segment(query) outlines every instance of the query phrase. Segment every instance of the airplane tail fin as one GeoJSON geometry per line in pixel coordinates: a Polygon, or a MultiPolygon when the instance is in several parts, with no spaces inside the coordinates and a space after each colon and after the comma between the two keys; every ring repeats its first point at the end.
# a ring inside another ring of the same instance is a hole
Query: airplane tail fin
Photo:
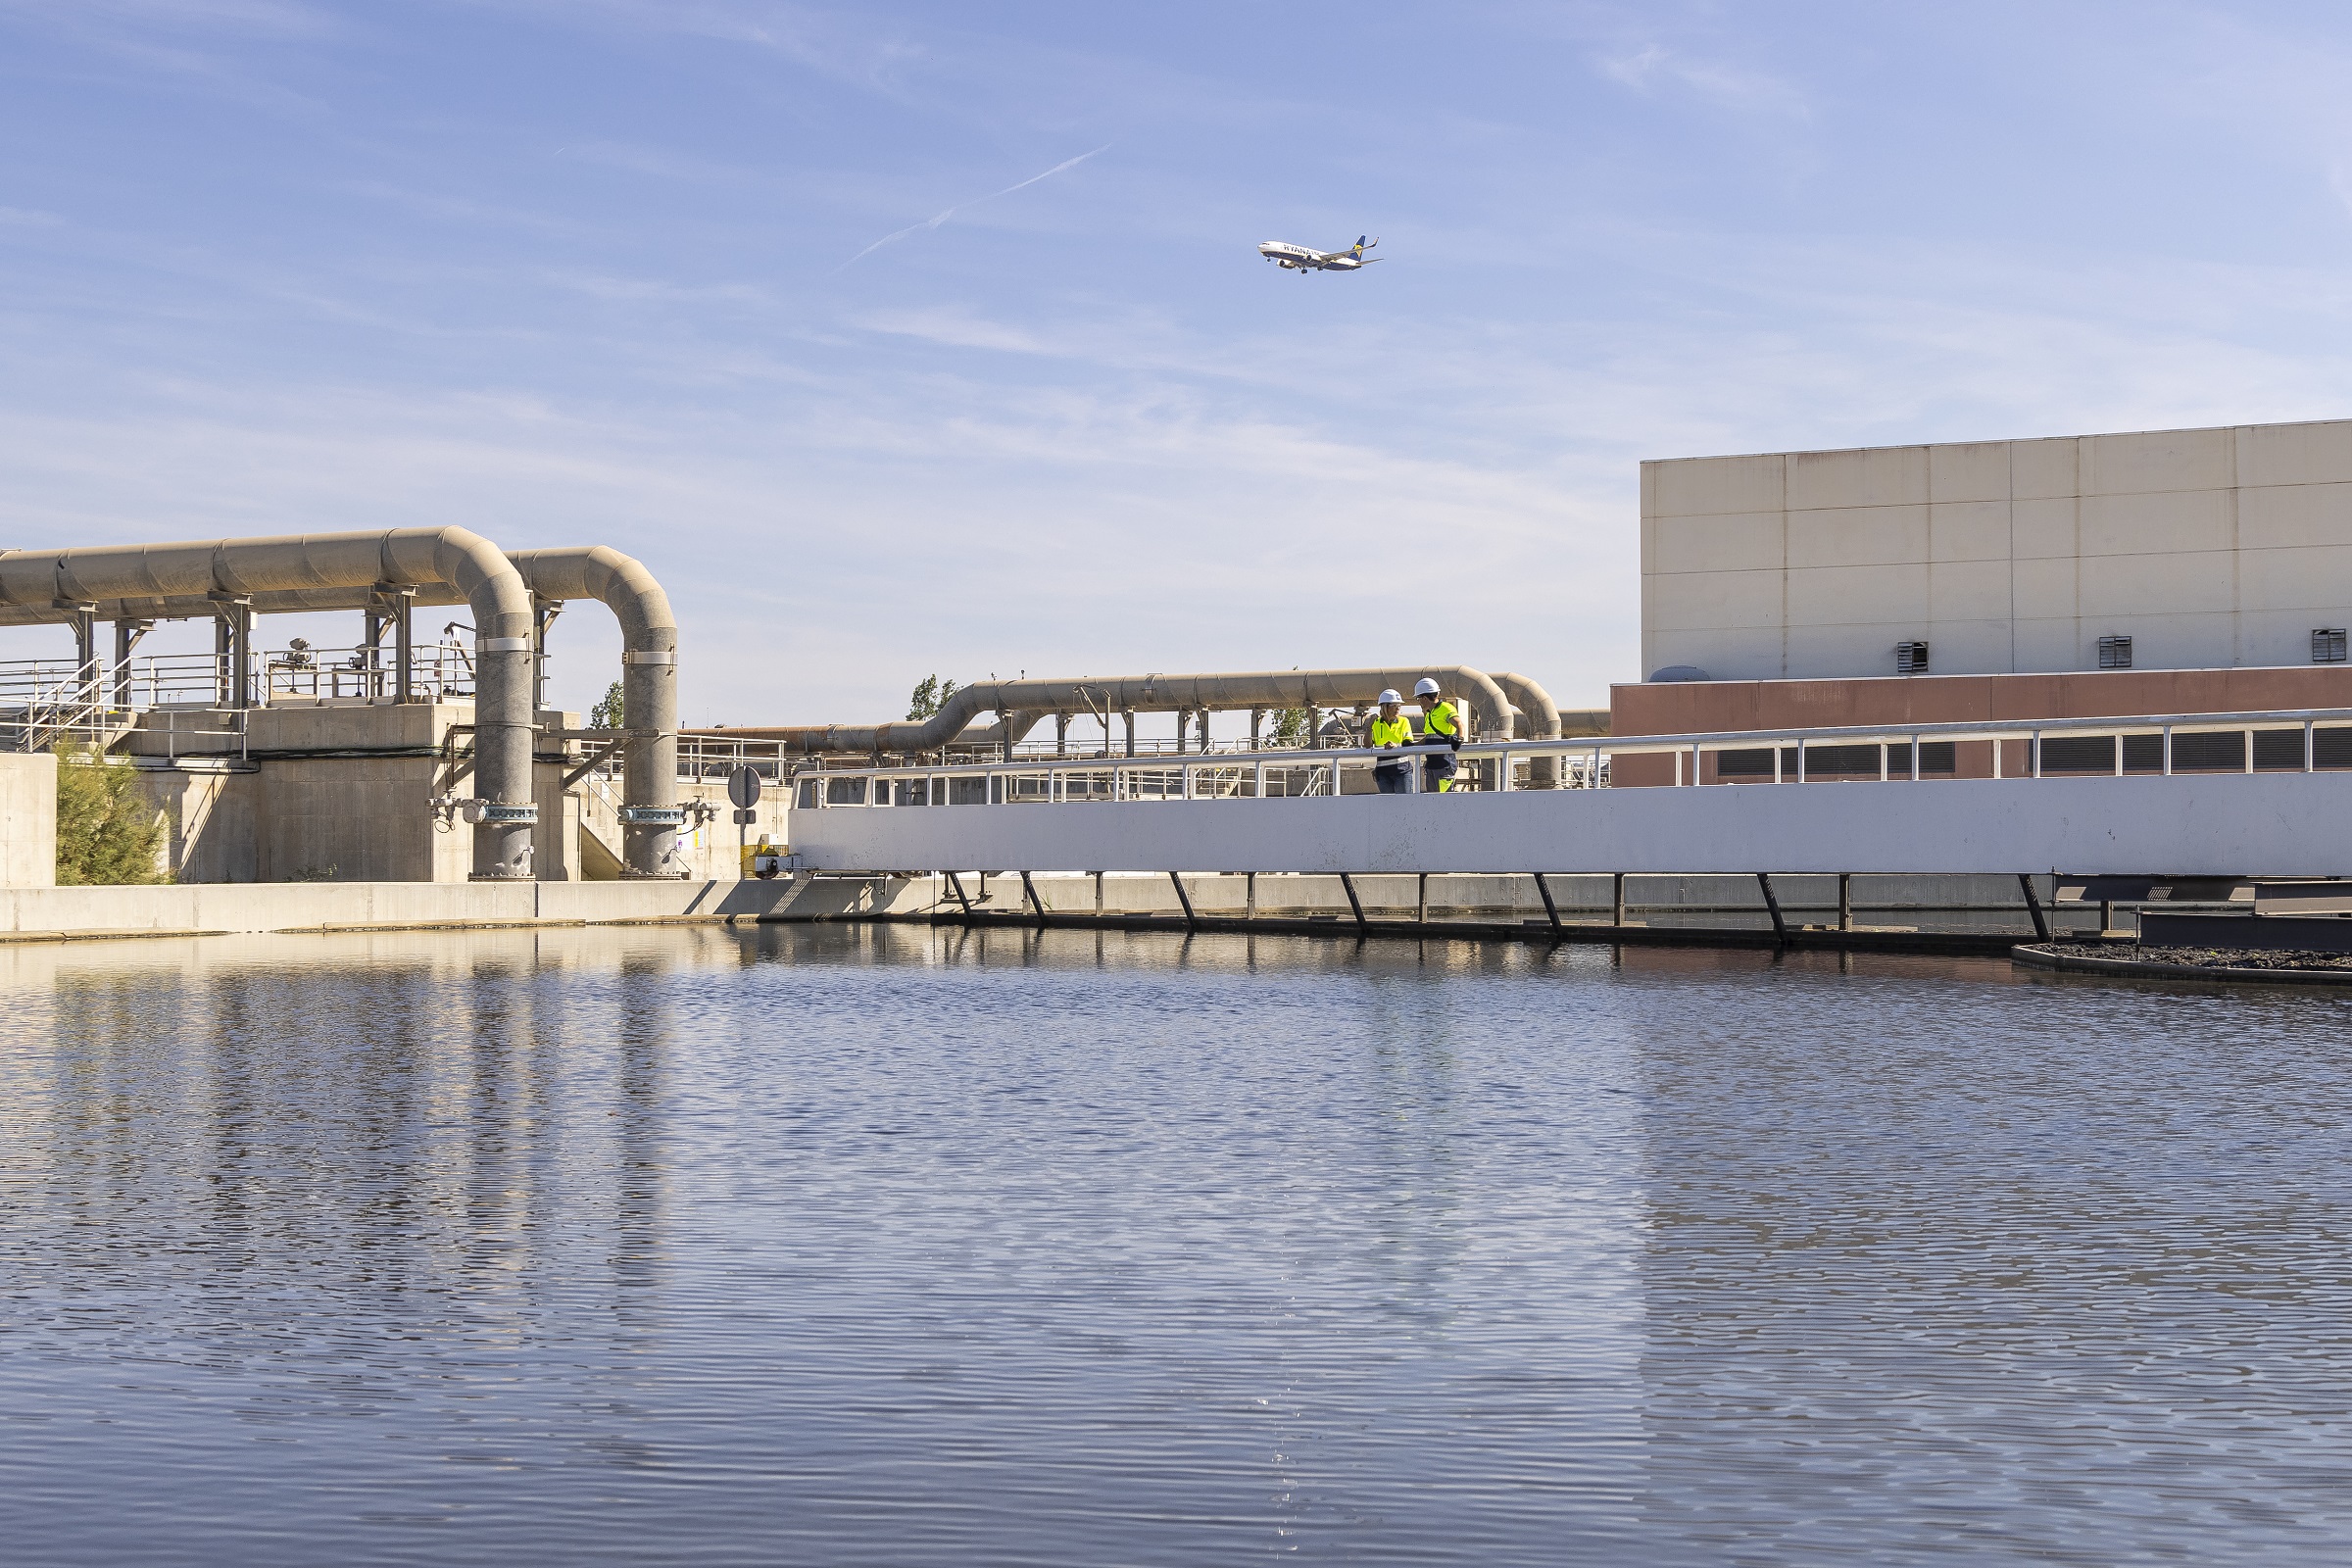
{"type": "Polygon", "coordinates": [[[1377,246],[1380,242],[1378,238],[1367,238],[1360,234],[1358,240],[1352,248],[1351,254],[1360,260],[1364,251],[1377,246]]]}

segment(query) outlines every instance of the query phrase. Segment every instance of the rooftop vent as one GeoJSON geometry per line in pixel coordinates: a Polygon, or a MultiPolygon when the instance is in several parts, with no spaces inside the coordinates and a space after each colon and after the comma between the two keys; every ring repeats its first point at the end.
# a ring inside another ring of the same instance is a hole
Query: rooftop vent
{"type": "Polygon", "coordinates": [[[2311,632],[2311,661],[2315,663],[2345,662],[2347,658],[2347,633],[2345,628],[2319,628],[2311,632]]]}
{"type": "Polygon", "coordinates": [[[1894,653],[1897,673],[1903,675],[1926,674],[1930,668],[1930,645],[1925,641],[1902,641],[1895,645],[1894,653]]]}
{"type": "Polygon", "coordinates": [[[1669,665],[1654,671],[1648,678],[1649,683],[1704,682],[1711,678],[1706,671],[1696,666],[1685,665],[1669,665]]]}
{"type": "Polygon", "coordinates": [[[2127,669],[2132,667],[2133,657],[2132,636],[2109,635],[2100,637],[2097,642],[2097,661],[2099,669],[2127,669]]]}

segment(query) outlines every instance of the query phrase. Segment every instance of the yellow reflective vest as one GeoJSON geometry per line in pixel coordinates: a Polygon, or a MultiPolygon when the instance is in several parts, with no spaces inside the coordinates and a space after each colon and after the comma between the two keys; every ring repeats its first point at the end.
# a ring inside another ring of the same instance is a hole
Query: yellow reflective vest
{"type": "Polygon", "coordinates": [[[1375,712],[1370,721],[1370,745],[1374,747],[1406,746],[1414,744],[1409,720],[1400,714],[1396,720],[1384,719],[1375,712]]]}
{"type": "Polygon", "coordinates": [[[1442,741],[1459,746],[1457,710],[1450,702],[1440,700],[1424,710],[1424,732],[1431,741],[1442,741]]]}

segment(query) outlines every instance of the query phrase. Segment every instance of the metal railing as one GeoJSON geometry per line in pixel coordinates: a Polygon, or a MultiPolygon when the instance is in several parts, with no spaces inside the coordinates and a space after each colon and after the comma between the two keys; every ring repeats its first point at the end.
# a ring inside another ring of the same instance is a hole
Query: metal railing
{"type": "MultiPolygon", "coordinates": [[[[264,704],[288,701],[382,701],[396,696],[399,689],[397,655],[383,647],[315,648],[306,646],[258,655],[262,677],[257,689],[264,704]]],[[[446,639],[411,649],[409,691],[414,702],[471,697],[476,681],[470,647],[462,642],[446,639]]]]}
{"type": "Polygon", "coordinates": [[[797,776],[794,800],[796,807],[1046,804],[1335,796],[1347,792],[1350,777],[1374,788],[1369,776],[1378,766],[1400,764],[1406,793],[1425,787],[1424,760],[1450,754],[1446,746],[1435,745],[1400,748],[1177,755],[1130,760],[1036,759],[974,764],[808,771],[797,776]]]}
{"type": "MultiPolygon", "coordinates": [[[[30,752],[60,745],[111,747],[131,729],[156,730],[164,713],[168,755],[243,750],[243,723],[223,719],[207,728],[198,716],[234,712],[235,671],[231,656],[194,653],[96,659],[86,664],[56,659],[0,662],[0,747],[30,752]],[[181,739],[235,740],[235,746],[181,746],[181,739]]],[[[399,691],[398,671],[390,650],[362,648],[314,649],[306,645],[250,656],[245,686],[255,706],[291,703],[390,701],[399,691]]],[[[473,675],[470,653],[462,643],[447,641],[412,649],[409,691],[413,701],[471,696],[473,675]]]]}
{"type": "MultiPolygon", "coordinates": [[[[1458,748],[1455,789],[1462,792],[1779,783],[1880,782],[2191,773],[2352,771],[2352,708],[2218,713],[1722,732],[1611,739],[1475,742],[1458,748]],[[1621,762],[1638,757],[1668,760],[1658,777],[1629,776],[1621,762]]],[[[1085,802],[1332,796],[1363,792],[1347,785],[1384,760],[1445,753],[1445,747],[1200,754],[1145,759],[1031,758],[957,765],[827,769],[800,773],[793,804],[802,809],[848,806],[1065,804],[1085,802]]],[[[1408,770],[1417,789],[1423,769],[1408,770]]]]}

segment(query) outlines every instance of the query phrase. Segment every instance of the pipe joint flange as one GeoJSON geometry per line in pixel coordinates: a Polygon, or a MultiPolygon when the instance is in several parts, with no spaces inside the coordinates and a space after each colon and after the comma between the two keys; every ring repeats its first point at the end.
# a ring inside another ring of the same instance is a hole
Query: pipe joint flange
{"type": "Polygon", "coordinates": [[[503,826],[534,826],[539,821],[536,803],[501,803],[452,795],[433,796],[429,804],[436,818],[445,825],[457,820],[471,824],[489,824],[503,826]]]}

